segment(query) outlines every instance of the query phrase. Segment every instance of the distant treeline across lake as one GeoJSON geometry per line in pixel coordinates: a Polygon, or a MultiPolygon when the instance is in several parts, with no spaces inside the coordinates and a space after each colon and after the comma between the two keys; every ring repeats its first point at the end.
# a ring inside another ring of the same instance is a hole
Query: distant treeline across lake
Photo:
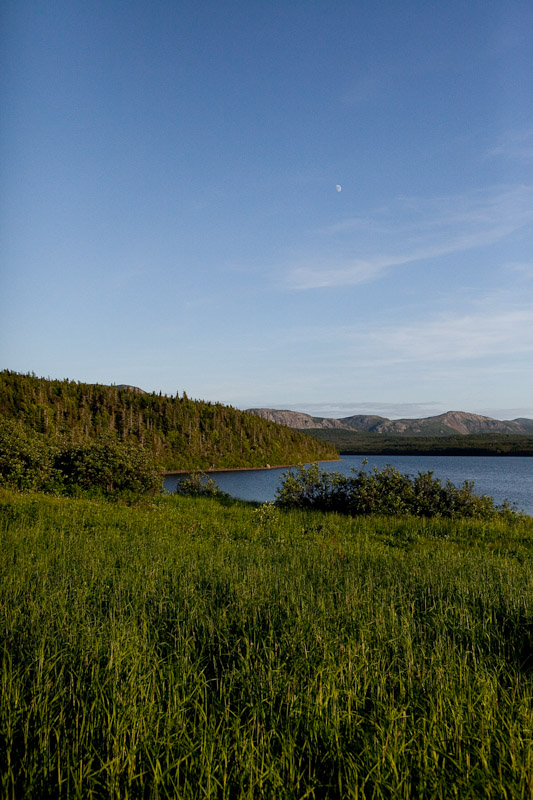
{"type": "MultiPolygon", "coordinates": [[[[386,455],[382,456],[368,455],[368,470],[375,466],[380,469],[389,464],[401,472],[415,475],[419,472],[433,471],[434,475],[444,481],[448,479],[456,485],[469,481],[475,481],[475,493],[491,495],[499,505],[506,500],[529,515],[533,515],[533,459],[525,457],[450,456],[386,455]]],[[[265,502],[274,500],[286,469],[248,470],[230,472],[218,472],[213,475],[220,489],[237,498],[252,501],[265,502]]],[[[321,468],[346,474],[353,468],[360,469],[365,456],[343,456],[338,462],[322,462],[321,468]]],[[[165,487],[167,491],[175,492],[178,476],[166,476],[165,487]]]]}

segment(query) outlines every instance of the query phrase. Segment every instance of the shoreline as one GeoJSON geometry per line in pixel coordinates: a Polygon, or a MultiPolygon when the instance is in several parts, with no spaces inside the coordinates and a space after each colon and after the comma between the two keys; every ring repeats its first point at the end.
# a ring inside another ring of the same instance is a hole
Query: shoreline
{"type": "Polygon", "coordinates": [[[422,457],[427,456],[431,457],[435,456],[454,457],[515,457],[528,458],[533,457],[533,451],[528,451],[496,452],[484,450],[470,450],[465,452],[465,449],[449,450],[440,449],[430,450],[417,450],[413,449],[391,450],[387,448],[373,452],[343,451],[340,456],[358,456],[362,457],[377,456],[411,456],[422,457]]]}
{"type": "Polygon", "coordinates": [[[253,471],[263,471],[277,469],[289,469],[316,463],[337,463],[341,461],[343,456],[357,456],[363,458],[377,456],[401,457],[405,456],[424,457],[474,457],[513,458],[517,457],[524,458],[533,457],[533,452],[497,452],[477,451],[473,450],[469,452],[448,450],[448,451],[436,449],[432,451],[412,450],[407,449],[396,451],[385,450],[373,452],[365,451],[366,452],[349,451],[340,453],[340,458],[305,462],[294,464],[268,465],[251,467],[221,467],[197,468],[163,471],[162,476],[184,475],[196,472],[208,474],[226,472],[253,471]]]}
{"type": "Polygon", "coordinates": [[[339,459],[335,459],[305,462],[296,464],[269,465],[253,467],[215,467],[203,469],[199,468],[183,470],[178,470],[162,471],[163,476],[168,476],[189,474],[194,472],[198,472],[206,474],[225,472],[252,471],[263,471],[277,469],[284,469],[295,468],[309,464],[316,463],[336,463],[341,461],[340,457],[339,459]]]}

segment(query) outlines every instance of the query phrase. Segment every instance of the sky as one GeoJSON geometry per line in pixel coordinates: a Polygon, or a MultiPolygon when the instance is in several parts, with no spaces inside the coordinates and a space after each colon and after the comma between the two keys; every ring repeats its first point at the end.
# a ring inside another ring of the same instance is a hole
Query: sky
{"type": "Polygon", "coordinates": [[[336,417],[373,412],[390,418],[430,416],[454,409],[506,419],[533,416],[533,9],[531,2],[384,0],[270,0],[3,0],[0,27],[2,57],[0,143],[0,368],[92,383],[132,384],[145,390],[225,403],[238,408],[272,407],[336,417]]]}

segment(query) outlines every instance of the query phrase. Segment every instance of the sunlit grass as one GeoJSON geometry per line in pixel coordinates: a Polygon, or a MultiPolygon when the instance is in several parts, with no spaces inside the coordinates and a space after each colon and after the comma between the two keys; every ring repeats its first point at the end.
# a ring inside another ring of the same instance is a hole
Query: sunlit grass
{"type": "Polygon", "coordinates": [[[0,618],[2,644],[0,719],[1,797],[17,798],[525,798],[533,796],[533,520],[459,521],[401,518],[351,518],[197,499],[165,497],[133,507],[94,501],[1,493],[0,618]]]}

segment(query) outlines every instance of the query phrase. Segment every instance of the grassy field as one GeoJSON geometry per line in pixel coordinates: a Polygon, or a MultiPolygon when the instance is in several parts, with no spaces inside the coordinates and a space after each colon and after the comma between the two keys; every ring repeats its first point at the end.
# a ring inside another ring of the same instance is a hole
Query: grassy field
{"type": "Polygon", "coordinates": [[[290,512],[213,499],[160,497],[133,508],[99,501],[16,494],[0,492],[0,629],[1,633],[0,742],[1,798],[295,798],[462,798],[531,798],[533,794],[533,519],[478,521],[372,517],[355,519],[316,512],[290,512]]]}

